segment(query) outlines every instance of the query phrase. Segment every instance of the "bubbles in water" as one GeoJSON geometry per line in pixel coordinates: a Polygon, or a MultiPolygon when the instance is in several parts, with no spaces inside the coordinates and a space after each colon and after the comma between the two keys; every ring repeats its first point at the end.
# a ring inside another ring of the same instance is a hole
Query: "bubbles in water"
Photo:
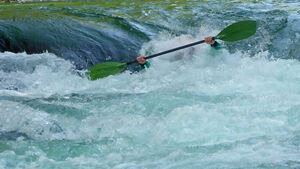
{"type": "MultiPolygon", "coordinates": [[[[86,161],[90,162],[92,167],[105,165],[118,168],[129,167],[146,167],[156,164],[160,166],[166,166],[173,162],[176,166],[187,165],[191,168],[197,168],[200,163],[204,166],[209,166],[216,161],[223,164],[238,163],[245,160],[250,165],[255,162],[262,163],[284,163],[290,160],[298,161],[299,153],[292,141],[299,128],[299,89],[300,75],[296,73],[300,71],[300,63],[296,60],[268,59],[269,52],[258,53],[253,57],[241,52],[231,54],[225,49],[215,50],[208,45],[203,44],[151,60],[151,68],[135,73],[126,72],[95,81],[90,81],[80,75],[84,73],[74,70],[72,64],[52,54],[46,53],[33,55],[6,53],[0,54],[0,58],[4,59],[12,65],[18,65],[17,72],[7,66],[1,66],[1,78],[10,80],[1,80],[0,105],[2,111],[0,118],[0,135],[19,141],[25,153],[37,152],[41,158],[34,163],[54,165],[60,160],[67,165],[88,165],[86,161]],[[26,139],[37,141],[32,143],[33,150],[27,147],[26,139]],[[58,157],[52,152],[71,152],[58,157]],[[44,141],[49,145],[46,149],[37,142],[44,141]],[[18,89],[4,87],[15,85],[18,89]],[[132,159],[137,160],[140,164],[132,163],[132,159]],[[32,68],[25,68],[28,64],[32,68]],[[62,145],[58,150],[57,146],[62,145]],[[272,154],[282,154],[277,156],[272,154]],[[182,158],[182,162],[177,161],[182,158]]],[[[143,46],[141,54],[145,55],[150,51],[154,53],[192,42],[196,39],[204,39],[185,35],[174,37],[168,34],[162,34],[161,39],[151,41],[143,46]]],[[[10,151],[5,151],[4,157],[17,157],[10,151]]],[[[26,154],[20,160],[25,161],[26,154]]]]}

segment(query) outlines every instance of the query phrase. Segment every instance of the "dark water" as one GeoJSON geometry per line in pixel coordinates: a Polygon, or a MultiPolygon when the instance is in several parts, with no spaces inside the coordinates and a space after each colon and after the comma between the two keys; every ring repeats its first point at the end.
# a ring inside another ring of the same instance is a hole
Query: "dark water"
{"type": "Polygon", "coordinates": [[[229,0],[215,1],[197,0],[181,1],[136,1],[102,1],[40,2],[0,4],[0,168],[153,168],[300,168],[300,87],[299,39],[300,25],[300,3],[296,1],[237,1],[229,0]],[[122,74],[91,82],[83,76],[87,68],[105,61],[117,61],[124,62],[134,60],[137,55],[148,55],[198,40],[210,35],[215,35],[231,23],[247,19],[256,20],[258,24],[257,33],[249,39],[233,43],[220,42],[224,49],[215,52],[209,45],[202,45],[151,60],[151,69],[131,74],[140,67],[135,64],[122,74]]]}
{"type": "Polygon", "coordinates": [[[53,53],[65,59],[72,61],[78,69],[85,69],[100,62],[108,60],[115,60],[122,61],[135,58],[138,54],[142,44],[148,41],[160,37],[159,32],[165,31],[174,35],[189,34],[196,36],[199,32],[199,27],[204,26],[214,29],[221,29],[236,21],[248,19],[258,20],[259,24],[259,28],[256,36],[246,41],[231,44],[227,47],[233,52],[237,50],[251,50],[253,54],[259,52],[260,50],[269,51],[278,58],[296,58],[299,54],[293,42],[297,42],[298,23],[297,19],[291,17],[288,23],[289,10],[293,10],[297,3],[282,2],[274,3],[263,3],[237,2],[226,1],[217,3],[213,1],[189,1],[181,2],[155,1],[148,3],[141,1],[124,2],[120,1],[113,2],[103,1],[97,2],[56,2],[6,5],[2,5],[2,9],[0,51],[10,51],[16,53],[25,51],[28,54],[48,52],[53,53]],[[280,6],[285,6],[286,10],[280,10],[280,6]],[[251,43],[251,47],[247,46],[251,43]]]}

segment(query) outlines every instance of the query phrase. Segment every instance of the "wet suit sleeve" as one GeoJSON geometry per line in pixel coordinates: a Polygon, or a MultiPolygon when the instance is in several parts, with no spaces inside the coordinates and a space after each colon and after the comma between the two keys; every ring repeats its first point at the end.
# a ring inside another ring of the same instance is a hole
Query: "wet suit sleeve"
{"type": "Polygon", "coordinates": [[[217,50],[221,49],[222,48],[220,44],[216,41],[215,42],[215,43],[210,46],[217,50]]]}
{"type": "Polygon", "coordinates": [[[145,64],[140,64],[141,69],[149,68],[150,66],[150,62],[148,61],[147,60],[145,64]]]}

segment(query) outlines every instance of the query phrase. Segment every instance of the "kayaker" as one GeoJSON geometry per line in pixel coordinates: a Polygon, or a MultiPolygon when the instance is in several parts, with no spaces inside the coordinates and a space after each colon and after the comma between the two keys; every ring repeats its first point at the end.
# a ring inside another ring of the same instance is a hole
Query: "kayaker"
{"type": "MultiPolygon", "coordinates": [[[[145,67],[149,68],[150,66],[150,62],[147,61],[144,56],[140,56],[136,58],[136,59],[141,66],[142,69],[146,68],[145,67]]],[[[212,47],[217,48],[219,47],[219,43],[217,41],[213,40],[215,39],[211,36],[205,38],[205,43],[210,44],[212,47]]]]}

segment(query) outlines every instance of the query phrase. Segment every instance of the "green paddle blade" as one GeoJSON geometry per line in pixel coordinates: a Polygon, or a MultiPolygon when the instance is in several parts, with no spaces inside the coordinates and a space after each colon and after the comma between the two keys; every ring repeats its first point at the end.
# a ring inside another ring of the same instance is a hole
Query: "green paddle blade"
{"type": "Polygon", "coordinates": [[[245,39],[255,34],[256,30],[256,21],[248,20],[244,20],[246,21],[241,21],[233,24],[227,27],[223,30],[216,36],[215,35],[215,39],[218,39],[229,42],[232,42],[240,40],[245,39]]]}
{"type": "Polygon", "coordinates": [[[97,79],[106,77],[110,75],[114,75],[119,73],[123,71],[126,68],[127,64],[128,63],[111,62],[107,62],[96,65],[90,68],[86,74],[90,77],[91,80],[97,80],[97,79]]]}

